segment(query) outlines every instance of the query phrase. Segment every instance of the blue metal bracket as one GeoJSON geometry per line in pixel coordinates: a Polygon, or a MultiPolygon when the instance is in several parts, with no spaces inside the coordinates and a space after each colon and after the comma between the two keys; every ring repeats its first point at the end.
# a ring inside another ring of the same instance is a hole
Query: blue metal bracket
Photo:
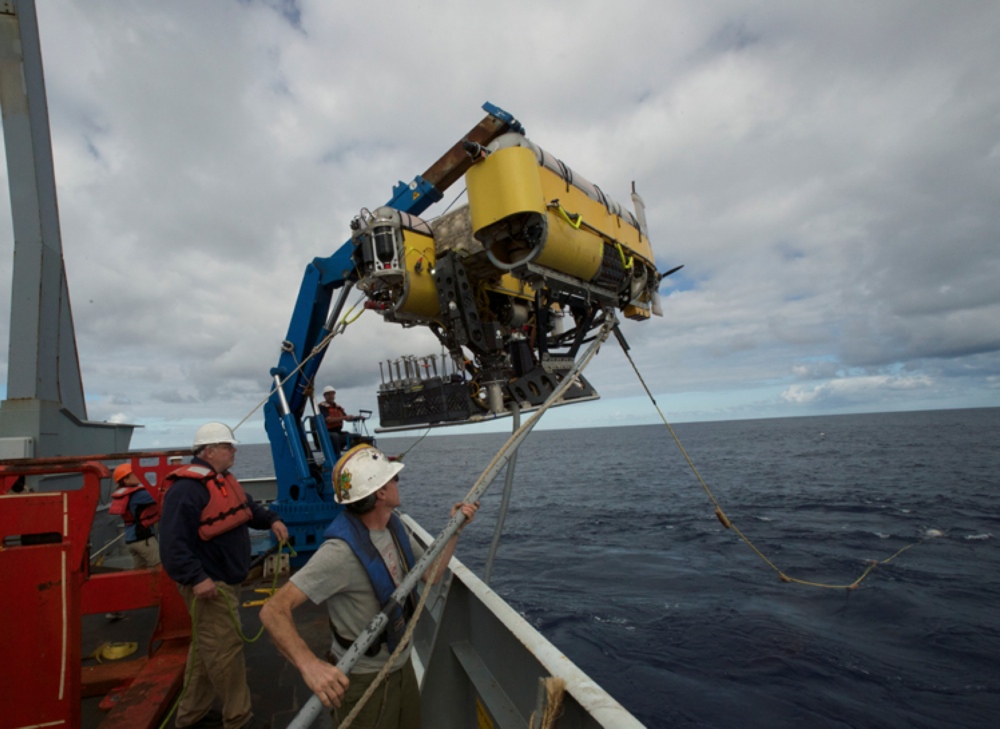
{"type": "Polygon", "coordinates": [[[489,114],[506,123],[511,131],[525,135],[526,132],[523,126],[513,115],[499,107],[487,101],[483,104],[482,109],[489,114]]]}

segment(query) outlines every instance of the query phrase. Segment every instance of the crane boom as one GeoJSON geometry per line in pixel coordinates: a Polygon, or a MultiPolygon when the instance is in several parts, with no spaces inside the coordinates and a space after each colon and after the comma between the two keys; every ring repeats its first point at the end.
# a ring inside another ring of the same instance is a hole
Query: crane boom
{"type": "MultiPolygon", "coordinates": [[[[311,403],[315,378],[325,355],[325,348],[318,348],[334,329],[350,288],[358,278],[353,259],[354,243],[350,239],[329,257],[315,259],[306,267],[277,366],[270,373],[276,384],[264,409],[265,427],[271,447],[278,487],[277,498],[271,508],[279,514],[289,529],[291,541],[298,551],[309,553],[322,541],[321,533],[341,508],[334,502],[330,481],[330,470],[338,455],[321,419],[315,414],[307,415],[307,406],[311,403]],[[316,461],[309,440],[311,430],[323,455],[322,464],[316,461]],[[340,293],[335,306],[332,298],[339,289],[340,293]]],[[[464,145],[471,143],[486,146],[504,133],[524,131],[518,121],[506,111],[488,103],[484,105],[486,116],[422,174],[416,176],[410,183],[398,182],[385,206],[408,214],[417,215],[442,198],[444,192],[467,172],[473,161],[464,150],[464,145]]]]}
{"type": "Polygon", "coordinates": [[[661,314],[658,290],[661,279],[649,241],[643,201],[632,185],[633,214],[563,162],[527,139],[520,123],[504,110],[486,103],[486,117],[411,183],[398,182],[388,203],[373,210],[364,207],[351,223],[352,237],[328,258],[315,258],[307,267],[277,367],[270,371],[275,385],[264,411],[278,485],[278,499],[271,505],[288,527],[300,561],[320,545],[325,527],[339,512],[329,480],[339,452],[320,414],[305,412],[313,402],[314,382],[331,336],[336,334],[348,293],[353,287],[365,294],[365,306],[392,324],[427,327],[442,346],[441,354],[409,355],[380,364],[379,430],[410,429],[474,422],[538,408],[558,389],[561,405],[598,398],[597,392],[582,375],[570,375],[582,346],[620,310],[627,318],[642,321],[661,314]],[[453,184],[464,176],[469,202],[427,221],[419,216],[453,184]]]}

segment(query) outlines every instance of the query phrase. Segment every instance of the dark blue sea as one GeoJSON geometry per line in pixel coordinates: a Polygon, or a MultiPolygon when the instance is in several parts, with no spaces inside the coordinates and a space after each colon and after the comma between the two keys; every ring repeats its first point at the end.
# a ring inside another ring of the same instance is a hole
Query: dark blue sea
{"type": "MultiPolygon", "coordinates": [[[[684,424],[673,427],[684,448],[731,521],[785,574],[805,580],[840,585],[853,583],[872,560],[884,560],[909,544],[914,546],[872,572],[854,591],[788,584],[715,516],[713,505],[664,425],[534,432],[521,448],[516,466],[512,501],[490,585],[648,727],[811,727],[994,727],[1000,715],[1000,453],[1000,408],[684,424]]],[[[463,497],[507,437],[503,434],[426,437],[407,452],[400,485],[404,508],[434,534],[444,526],[450,505],[463,497]]],[[[457,556],[482,575],[503,490],[503,472],[486,495],[477,521],[463,533],[457,556]]],[[[266,446],[241,447],[238,475],[255,475],[266,446]]],[[[380,438],[386,452],[401,453],[415,444],[416,438],[380,438]]]]}

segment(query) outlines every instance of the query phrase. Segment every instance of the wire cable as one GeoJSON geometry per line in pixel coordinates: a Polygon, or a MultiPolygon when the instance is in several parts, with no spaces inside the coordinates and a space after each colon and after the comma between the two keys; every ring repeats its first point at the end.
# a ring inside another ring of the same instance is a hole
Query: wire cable
{"type": "Polygon", "coordinates": [[[859,577],[849,584],[831,584],[806,580],[790,576],[782,570],[757,547],[726,515],[721,505],[703,478],[681,443],[679,438],[664,415],[623,342],[622,350],[660,417],[690,468],[715,508],[715,515],[724,527],[731,530],[766,564],[777,573],[782,582],[799,584],[818,588],[852,590],[856,589],[860,584],[877,566],[887,564],[912,547],[925,543],[929,537],[907,545],[886,559],[880,560],[869,560],[866,568],[859,577]]]}
{"type": "MultiPolygon", "coordinates": [[[[260,408],[268,401],[275,392],[277,388],[285,383],[301,370],[312,358],[327,348],[334,338],[345,331],[348,326],[355,323],[365,310],[363,306],[353,317],[349,318],[351,313],[363,299],[363,295],[350,307],[341,319],[333,328],[313,349],[310,353],[296,368],[277,384],[273,385],[266,396],[252,408],[244,418],[239,421],[233,429],[233,433],[240,427],[260,408]]],[[[293,360],[295,357],[294,352],[292,352],[293,360]]]]}

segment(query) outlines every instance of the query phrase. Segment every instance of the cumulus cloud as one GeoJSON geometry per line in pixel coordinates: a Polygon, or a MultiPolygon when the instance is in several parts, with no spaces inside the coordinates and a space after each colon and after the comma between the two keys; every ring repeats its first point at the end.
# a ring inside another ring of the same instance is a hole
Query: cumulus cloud
{"type": "Polygon", "coordinates": [[[932,388],[935,384],[933,378],[924,374],[915,375],[865,375],[833,379],[815,386],[791,385],[781,395],[787,402],[799,404],[811,404],[826,403],[836,406],[845,404],[866,403],[874,398],[885,399],[904,395],[909,396],[913,390],[932,388]]]}

